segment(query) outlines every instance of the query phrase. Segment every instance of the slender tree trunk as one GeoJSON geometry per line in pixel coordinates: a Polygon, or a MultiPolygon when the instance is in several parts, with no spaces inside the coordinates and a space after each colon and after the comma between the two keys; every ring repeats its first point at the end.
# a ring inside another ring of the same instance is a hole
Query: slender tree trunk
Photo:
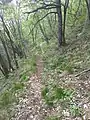
{"type": "Polygon", "coordinates": [[[61,4],[61,0],[56,0],[56,4],[60,7],[55,8],[57,9],[58,19],[58,36],[59,48],[62,44],[62,15],[61,4]]]}
{"type": "Polygon", "coordinates": [[[0,66],[0,69],[4,76],[5,76],[5,74],[2,68],[0,66]]]}
{"type": "Polygon", "coordinates": [[[88,13],[88,18],[90,24],[90,0],[85,0],[86,2],[88,13]]]}
{"type": "Polygon", "coordinates": [[[4,30],[9,38],[12,49],[14,58],[15,63],[17,68],[19,67],[18,64],[15,51],[14,49],[13,42],[11,38],[10,33],[4,21],[2,16],[0,16],[3,24],[4,30]]]}
{"type": "Polygon", "coordinates": [[[0,38],[4,48],[7,56],[7,58],[9,65],[9,71],[10,69],[14,70],[13,65],[12,67],[11,62],[9,54],[4,40],[4,36],[2,41],[2,38],[0,38]]]}
{"type": "Polygon", "coordinates": [[[47,17],[48,23],[50,27],[51,33],[51,37],[55,36],[57,39],[57,35],[55,29],[54,30],[53,27],[55,28],[56,22],[56,13],[55,15],[55,21],[52,26],[52,23],[54,19],[53,20],[51,15],[50,18],[48,15],[47,17]]]}
{"type": "Polygon", "coordinates": [[[65,37],[65,33],[66,21],[67,9],[69,4],[69,0],[65,0],[64,13],[64,17],[63,30],[63,44],[65,45],[66,44],[65,37]]]}
{"type": "Polygon", "coordinates": [[[66,44],[65,36],[65,32],[66,20],[66,9],[64,5],[64,17],[63,30],[63,44],[66,44]]]}
{"type": "Polygon", "coordinates": [[[90,21],[90,0],[88,0],[89,9],[88,11],[89,23],[90,21]]]}
{"type": "Polygon", "coordinates": [[[1,66],[0,69],[6,78],[8,78],[9,70],[8,71],[8,66],[5,60],[1,54],[0,55],[0,62],[1,66]]]}
{"type": "Polygon", "coordinates": [[[41,32],[42,33],[44,37],[46,42],[47,42],[47,45],[49,43],[48,38],[43,29],[41,24],[39,22],[39,25],[41,32]]]}

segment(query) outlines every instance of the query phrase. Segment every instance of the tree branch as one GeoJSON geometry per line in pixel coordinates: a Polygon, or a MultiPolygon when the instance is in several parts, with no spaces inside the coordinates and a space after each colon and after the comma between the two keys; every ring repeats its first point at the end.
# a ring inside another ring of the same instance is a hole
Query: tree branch
{"type": "Polygon", "coordinates": [[[37,12],[40,10],[45,9],[46,10],[54,8],[57,8],[55,6],[51,7],[41,6],[43,7],[40,7],[34,10],[29,12],[25,12],[24,14],[29,14],[37,12]]]}
{"type": "MultiPolygon", "coordinates": [[[[28,12],[23,13],[25,14],[29,14],[37,12],[40,10],[45,9],[46,10],[56,8],[61,6],[55,3],[56,4],[52,3],[52,4],[41,3],[45,6],[42,6],[38,8],[35,9],[35,10],[28,12]]],[[[61,3],[62,6],[66,6],[65,5],[61,3]]]]}
{"type": "Polygon", "coordinates": [[[29,34],[29,36],[32,31],[33,31],[37,24],[47,16],[50,14],[55,13],[53,14],[57,14],[57,12],[50,12],[48,13],[41,18],[35,23],[33,28],[32,29],[29,34]]]}

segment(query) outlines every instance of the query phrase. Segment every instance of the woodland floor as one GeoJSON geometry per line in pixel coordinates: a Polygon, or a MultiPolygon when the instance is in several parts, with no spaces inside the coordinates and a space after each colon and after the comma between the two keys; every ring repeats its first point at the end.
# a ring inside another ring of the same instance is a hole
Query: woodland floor
{"type": "Polygon", "coordinates": [[[45,115],[47,114],[45,108],[43,106],[43,102],[41,96],[41,91],[42,87],[41,80],[41,74],[43,71],[43,63],[41,58],[37,56],[36,65],[37,63],[37,70],[36,74],[34,74],[32,75],[27,83],[27,90],[25,94],[25,96],[22,96],[25,98],[21,98],[20,102],[20,106],[19,104],[16,109],[18,110],[18,111],[15,116],[15,120],[43,120],[45,115]]]}
{"type": "MultiPolygon", "coordinates": [[[[37,73],[32,75],[27,83],[27,89],[23,96],[21,96],[19,103],[20,104],[16,106],[16,113],[13,119],[11,120],[49,120],[49,119],[47,119],[48,116],[59,116],[56,120],[89,120],[90,118],[90,98],[88,94],[90,94],[90,71],[84,71],[84,73],[77,76],[72,75],[65,73],[63,73],[60,77],[60,78],[62,81],[63,82],[58,84],[61,84],[66,85],[65,87],[73,89],[76,91],[76,95],[75,96],[74,101],[78,106],[82,108],[84,114],[78,117],[71,117],[67,108],[67,112],[63,114],[63,117],[59,115],[61,114],[59,108],[60,110],[60,106],[54,107],[48,107],[43,100],[41,95],[41,91],[43,87],[43,85],[41,81],[42,77],[41,76],[43,75],[41,75],[43,71],[43,62],[41,57],[39,56],[37,56],[36,64],[37,64],[37,73]]],[[[54,119],[50,119],[51,120],[55,120],[54,119]]]]}
{"type": "MultiPolygon", "coordinates": [[[[45,50],[46,50],[44,55],[44,53],[40,55],[36,55],[36,72],[32,74],[30,74],[28,81],[24,81],[25,83],[25,88],[24,92],[23,89],[20,95],[15,94],[19,100],[18,99],[18,104],[19,105],[15,104],[14,113],[15,113],[12,118],[8,119],[0,119],[1,120],[90,120],[90,39],[90,35],[86,34],[86,38],[84,34],[83,37],[77,39],[70,36],[71,39],[68,40],[72,43],[70,43],[59,50],[57,50],[56,45],[50,44],[49,49],[47,49],[47,44],[45,50]],[[73,97],[71,101],[61,101],[57,102],[54,106],[48,106],[45,101],[45,100],[41,94],[44,87],[49,84],[53,86],[57,85],[57,86],[65,88],[66,90],[70,90],[74,91],[73,97]],[[73,73],[69,73],[72,72],[72,68],[74,69],[73,73]],[[71,38],[72,39],[74,40],[72,42],[71,38]]],[[[33,63],[29,60],[27,67],[30,69],[29,67],[31,66],[30,63],[33,63]]],[[[16,74],[15,78],[18,75],[16,74]]]]}
{"type": "Polygon", "coordinates": [[[16,106],[16,111],[15,118],[11,118],[14,120],[43,120],[52,113],[54,114],[55,110],[47,107],[43,101],[41,95],[41,90],[43,87],[42,83],[41,82],[41,78],[43,70],[43,62],[41,57],[39,56],[37,56],[36,61],[37,69],[36,74],[34,74],[32,75],[27,83],[27,89],[25,94],[24,92],[24,96],[20,98],[20,102],[19,102],[20,104],[16,106]]]}

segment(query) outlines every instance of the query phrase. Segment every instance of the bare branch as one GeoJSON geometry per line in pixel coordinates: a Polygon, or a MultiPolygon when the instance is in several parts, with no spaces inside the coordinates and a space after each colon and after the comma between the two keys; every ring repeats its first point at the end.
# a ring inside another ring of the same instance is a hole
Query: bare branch
{"type": "Polygon", "coordinates": [[[43,7],[40,7],[34,10],[29,12],[25,12],[24,14],[29,14],[37,12],[40,10],[45,9],[46,10],[56,8],[55,6],[51,7],[41,6],[43,7]]]}
{"type": "Polygon", "coordinates": [[[35,23],[33,28],[32,29],[29,34],[30,36],[30,34],[34,29],[38,23],[44,19],[44,18],[50,14],[55,13],[53,14],[57,14],[57,12],[50,12],[48,13],[41,18],[35,23]]]}
{"type": "MultiPolygon", "coordinates": [[[[52,3],[54,4],[49,4],[43,3],[43,6],[40,7],[35,9],[35,10],[28,12],[23,13],[25,14],[29,14],[37,12],[40,10],[45,9],[46,10],[56,8],[61,6],[59,5],[55,3],[56,4],[52,3]]],[[[62,4],[60,5],[64,6],[66,5],[62,4]]]]}

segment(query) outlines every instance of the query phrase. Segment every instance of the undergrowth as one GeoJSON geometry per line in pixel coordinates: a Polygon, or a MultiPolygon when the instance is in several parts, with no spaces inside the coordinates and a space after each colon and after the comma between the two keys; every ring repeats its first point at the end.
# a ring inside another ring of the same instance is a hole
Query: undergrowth
{"type": "MultiPolygon", "coordinates": [[[[66,71],[70,76],[71,74],[73,75],[80,71],[82,71],[84,67],[85,68],[90,67],[90,44],[88,35],[86,35],[86,41],[84,41],[85,37],[85,35],[81,36],[81,35],[73,45],[72,41],[68,41],[71,46],[63,47],[62,46],[60,50],[58,49],[57,49],[55,41],[50,43],[49,45],[48,45],[44,43],[44,47],[43,45],[35,54],[39,54],[43,57],[44,65],[44,71],[42,77],[42,82],[44,83],[45,87],[43,88],[41,93],[45,103],[49,106],[47,107],[54,107],[59,105],[62,107],[62,111],[68,108],[71,115],[72,116],[79,116],[82,112],[82,110],[75,104],[74,103],[73,99],[75,91],[63,85],[62,84],[63,79],[59,79],[61,78],[59,76],[63,74],[66,71]]],[[[12,76],[12,72],[11,75],[9,76],[11,76],[10,80],[13,80],[12,84],[10,84],[9,88],[2,92],[2,94],[0,94],[0,116],[0,120],[9,120],[7,119],[11,117],[10,111],[10,107],[15,103],[16,104],[18,103],[18,99],[16,95],[16,93],[22,93],[22,92],[24,89],[25,85],[24,83],[28,81],[30,76],[31,75],[36,72],[36,55],[32,55],[31,57],[25,60],[20,61],[20,67],[12,76]]],[[[61,119],[57,116],[53,116],[46,118],[46,120],[59,120],[61,119]]],[[[2,87],[3,82],[0,83],[2,83],[1,85],[2,87]]]]}
{"type": "MultiPolygon", "coordinates": [[[[34,74],[36,70],[36,56],[34,55],[32,56],[30,56],[32,57],[25,60],[21,60],[20,62],[20,66],[18,70],[16,71],[14,72],[16,73],[11,73],[9,77],[9,78],[5,81],[9,83],[7,85],[9,86],[5,86],[5,89],[4,86],[0,95],[0,120],[7,120],[11,119],[14,114],[13,110],[16,104],[18,104],[19,100],[18,98],[20,93],[21,95],[24,91],[26,86],[25,84],[29,79],[31,74],[32,76],[33,72],[34,74]]],[[[5,83],[3,85],[3,82],[2,82],[2,86],[0,86],[1,88],[5,83]]]]}
{"type": "Polygon", "coordinates": [[[47,117],[46,120],[61,120],[61,117],[53,116],[49,117],[47,117]]]}
{"type": "Polygon", "coordinates": [[[52,85],[45,87],[42,91],[42,95],[47,105],[48,103],[49,106],[53,106],[55,102],[56,103],[59,101],[63,102],[62,101],[64,102],[66,100],[71,100],[73,97],[73,91],[71,90],[56,86],[53,86],[52,85]]]}
{"type": "MultiPolygon", "coordinates": [[[[73,34],[72,32],[72,37],[73,39],[70,38],[71,41],[67,41],[69,42],[69,45],[65,47],[61,47],[59,51],[56,47],[55,48],[56,44],[50,45],[48,50],[47,51],[45,50],[44,52],[43,59],[45,63],[44,66],[44,71],[42,77],[42,82],[45,86],[42,90],[42,96],[44,100],[44,101],[48,106],[49,107],[53,107],[60,106],[62,107],[62,111],[68,109],[69,112],[66,113],[70,114],[70,116],[74,117],[78,116],[82,116],[83,112],[82,108],[79,107],[74,100],[76,89],[74,91],[74,88],[70,89],[67,84],[69,80],[68,80],[66,76],[68,75],[73,76],[78,73],[84,70],[84,69],[88,69],[90,66],[90,53],[89,55],[90,49],[90,43],[89,39],[90,35],[89,33],[85,34],[82,34],[81,36],[73,38],[73,34]],[[76,40],[75,42],[71,40],[76,40]],[[86,40],[85,38],[86,36],[86,40]]],[[[52,117],[49,117],[45,120],[58,120],[58,116],[55,117],[51,116],[52,117]]],[[[61,114],[62,116],[62,113],[61,114]]]]}

